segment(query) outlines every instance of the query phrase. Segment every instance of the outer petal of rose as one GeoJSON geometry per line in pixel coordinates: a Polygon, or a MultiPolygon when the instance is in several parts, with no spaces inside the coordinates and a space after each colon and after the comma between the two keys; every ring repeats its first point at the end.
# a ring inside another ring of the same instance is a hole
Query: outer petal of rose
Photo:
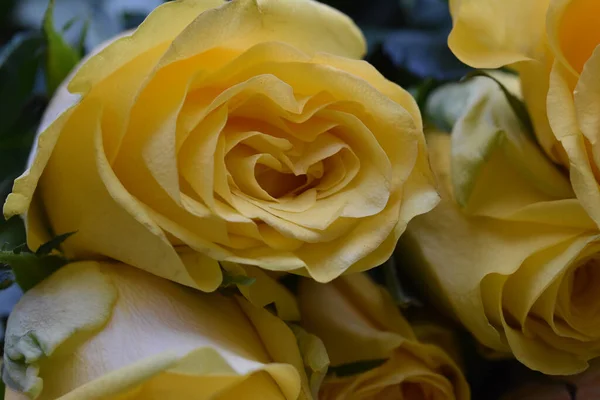
{"type": "Polygon", "coordinates": [[[577,79],[585,64],[591,56],[598,44],[600,37],[600,31],[593,16],[600,12],[600,8],[598,2],[587,0],[552,0],[548,10],[547,23],[547,35],[549,44],[556,59],[565,69],[570,78],[577,79]]]}
{"type": "MultiPolygon", "coordinates": [[[[487,319],[484,304],[486,293],[481,292],[481,281],[489,274],[510,275],[518,269],[528,256],[555,244],[575,237],[583,231],[538,224],[494,220],[485,218],[469,217],[460,211],[451,198],[448,191],[448,159],[433,156],[432,161],[433,168],[441,181],[442,201],[432,212],[416,218],[411,223],[407,232],[400,240],[400,247],[407,254],[412,254],[414,260],[420,267],[413,270],[421,279],[442,306],[449,307],[476,337],[487,346],[500,351],[509,350],[500,333],[487,319]]],[[[450,139],[449,135],[429,135],[429,144],[432,154],[446,153],[450,139]]]]}
{"type": "MultiPolygon", "coordinates": [[[[123,116],[131,105],[131,99],[138,90],[134,89],[141,84],[146,74],[150,72],[166,48],[162,43],[169,43],[196,16],[207,9],[221,5],[223,1],[199,1],[175,2],[161,6],[161,13],[152,13],[133,36],[119,37],[107,44],[101,46],[84,60],[74,73],[75,77],[71,81],[71,91],[81,93],[87,92],[92,86],[100,83],[109,75],[125,63],[131,62],[122,72],[131,77],[123,80],[132,87],[125,91],[123,85],[102,84],[96,89],[113,99],[114,104],[108,105],[121,112],[121,119],[117,118],[117,124],[123,124],[123,116]],[[121,96],[129,91],[132,96],[121,96]],[[112,91],[121,95],[111,95],[112,91]]],[[[5,216],[9,216],[26,213],[30,206],[38,181],[46,166],[60,135],[71,116],[71,107],[78,102],[78,97],[68,93],[66,88],[69,78],[59,89],[44,117],[37,143],[30,163],[30,167],[15,183],[13,190],[5,206],[5,216]]],[[[40,218],[45,211],[41,209],[31,210],[37,215],[28,221],[28,236],[29,244],[33,249],[48,239],[45,227],[40,226],[40,218]]],[[[113,136],[104,137],[104,146],[110,149],[118,145],[120,139],[113,136]]],[[[111,193],[115,198],[123,197],[111,193]]],[[[139,212],[134,216],[139,217],[139,212]]]]}
{"type": "MultiPolygon", "coordinates": [[[[23,184],[34,187],[48,159],[60,129],[52,129],[56,133],[44,132],[57,117],[76,103],[80,97],[71,93],[84,94],[103,81],[112,73],[123,66],[132,63],[120,72],[129,75],[117,86],[108,84],[99,90],[112,99],[115,111],[123,118],[131,106],[132,98],[138,90],[134,89],[140,86],[170,43],[197,15],[208,9],[222,5],[225,0],[209,0],[197,1],[191,0],[169,3],[159,7],[160,12],[153,12],[136,31],[124,33],[97,47],[80,63],[59,88],[45,113],[39,131],[47,144],[37,150],[36,163],[24,177],[29,176],[23,184]],[[131,86],[124,89],[123,82],[131,86]],[[130,93],[130,96],[123,96],[123,93],[130,93]]],[[[110,142],[106,144],[110,160],[113,147],[118,146],[118,138],[113,142],[112,138],[107,138],[110,142]]]]}
{"type": "Polygon", "coordinates": [[[422,119],[420,111],[416,102],[409,92],[403,89],[399,86],[384,78],[378,70],[366,61],[350,59],[325,53],[320,53],[313,58],[311,62],[333,66],[342,70],[348,72],[365,80],[382,93],[404,107],[412,116],[414,122],[418,129],[422,129],[422,119]]]}
{"type": "Polygon", "coordinates": [[[476,68],[495,68],[521,61],[536,58],[542,49],[545,30],[546,13],[550,0],[541,0],[524,3],[519,0],[450,0],[450,5],[454,26],[449,38],[449,46],[457,57],[467,64],[476,68]]]}
{"type": "Polygon", "coordinates": [[[539,62],[523,62],[515,65],[521,79],[521,86],[524,101],[534,126],[534,132],[539,144],[544,150],[547,155],[552,161],[565,165],[569,163],[565,159],[564,152],[552,131],[548,119],[546,99],[549,88],[548,76],[553,62],[551,55],[547,55],[546,60],[539,62]]]}
{"type": "Polygon", "coordinates": [[[69,91],[79,93],[85,93],[117,70],[137,57],[157,47],[167,45],[189,25],[194,19],[207,10],[215,8],[225,4],[225,0],[186,0],[182,1],[170,2],[160,6],[149,15],[132,36],[121,38],[100,52],[97,57],[92,58],[81,67],[69,84],[69,91]]]}
{"type": "MultiPolygon", "coordinates": [[[[600,189],[591,162],[593,155],[588,151],[586,143],[588,140],[581,131],[578,124],[578,117],[572,93],[566,77],[568,73],[562,64],[555,61],[550,78],[550,90],[548,94],[548,113],[551,126],[557,138],[561,143],[568,157],[570,164],[569,168],[571,181],[574,191],[582,205],[596,224],[600,224],[600,189]]],[[[580,109],[579,113],[584,125],[585,134],[589,135],[594,138],[593,133],[589,130],[594,126],[593,121],[586,117],[585,109],[580,109]]],[[[586,86],[587,79],[582,82],[581,90],[585,93],[592,88],[586,86]]],[[[585,106],[580,103],[581,108],[585,106]]]]}
{"type": "Polygon", "coordinates": [[[366,42],[360,30],[348,17],[337,10],[312,0],[291,0],[283,2],[275,0],[241,0],[227,3],[222,7],[214,9],[200,15],[173,42],[169,51],[161,61],[162,66],[170,63],[197,55],[217,45],[233,49],[242,50],[262,42],[277,41],[287,43],[310,55],[320,51],[350,58],[362,58],[366,51],[366,42]]]}
{"type": "MultiPolygon", "coordinates": [[[[86,98],[67,121],[45,169],[47,176],[37,190],[43,201],[42,209],[56,233],[79,231],[63,248],[70,257],[87,259],[107,256],[186,285],[212,291],[220,284],[220,278],[217,273],[204,276],[211,279],[195,279],[190,275],[163,232],[136,199],[132,197],[117,179],[104,154],[100,126],[102,111],[92,98],[86,98]],[[66,180],[60,171],[78,171],[66,180]],[[130,242],[131,237],[136,238],[135,243],[130,242]],[[132,252],[132,245],[138,250],[132,252]],[[113,225],[118,220],[118,226],[113,225]]],[[[219,269],[216,262],[205,259],[205,268],[219,269]]],[[[30,247],[35,249],[41,243],[32,243],[38,235],[29,235],[30,247]]],[[[40,215],[31,214],[27,217],[32,220],[40,215]]],[[[6,208],[12,203],[8,200],[6,208]]]]}
{"type": "MultiPolygon", "coordinates": [[[[594,164],[595,172],[600,166],[600,118],[595,111],[600,107],[600,82],[598,79],[598,71],[600,71],[600,47],[596,47],[593,53],[584,66],[574,91],[573,94],[576,116],[578,125],[582,133],[589,143],[591,148],[589,149],[590,159],[594,164]]],[[[600,176],[596,171],[595,173],[598,179],[600,176]]]]}
{"type": "Polygon", "coordinates": [[[333,366],[360,361],[388,358],[393,350],[401,346],[404,341],[414,339],[414,335],[408,324],[398,312],[388,294],[369,280],[367,276],[360,273],[341,277],[331,283],[320,284],[308,279],[303,279],[300,285],[298,299],[303,319],[303,326],[310,332],[318,336],[324,343],[333,366]],[[366,292],[357,299],[352,297],[359,292],[357,285],[366,292]],[[383,318],[384,313],[388,319],[383,318]]]}
{"type": "MultiPolygon", "coordinates": [[[[132,268],[87,262],[68,265],[25,296],[10,318],[5,360],[29,367],[32,372],[38,372],[43,380],[42,399],[52,399],[68,394],[63,398],[133,398],[137,399],[166,398],[184,398],[192,392],[207,397],[220,392],[227,399],[239,392],[239,384],[259,398],[262,393],[280,399],[310,398],[306,376],[301,376],[302,360],[293,334],[281,320],[241,299],[199,294],[132,268]],[[61,368],[48,368],[58,364],[61,368]]],[[[8,373],[18,371],[8,363],[8,373]]]]}

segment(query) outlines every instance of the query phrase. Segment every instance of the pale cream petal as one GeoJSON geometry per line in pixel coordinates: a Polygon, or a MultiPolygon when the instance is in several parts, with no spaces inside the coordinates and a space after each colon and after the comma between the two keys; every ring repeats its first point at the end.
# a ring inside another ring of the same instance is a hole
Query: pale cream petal
{"type": "Polygon", "coordinates": [[[283,321],[241,299],[236,299],[216,294],[205,295],[121,264],[76,263],[66,267],[24,297],[23,304],[31,304],[31,309],[15,313],[9,325],[12,332],[23,325],[17,321],[37,315],[43,316],[42,320],[32,320],[28,332],[35,328],[42,346],[36,354],[23,344],[15,347],[32,356],[26,359],[34,364],[38,353],[46,355],[39,368],[44,384],[41,400],[60,398],[173,398],[197,390],[199,398],[209,399],[218,394],[226,400],[239,393],[238,385],[243,385],[249,390],[282,399],[311,399],[310,391],[295,337],[283,321]],[[44,335],[56,333],[55,324],[60,322],[61,334],[44,339],[44,335]],[[104,309],[108,303],[108,314],[94,311],[104,309]],[[38,301],[34,294],[39,291],[44,295],[38,301]],[[78,333],[87,330],[94,331],[84,336],[78,333]],[[67,307],[67,312],[56,312],[67,307]]]}
{"type": "Polygon", "coordinates": [[[44,388],[44,378],[39,376],[40,366],[44,359],[53,355],[55,351],[74,335],[89,336],[100,329],[110,319],[113,307],[117,299],[117,291],[108,277],[102,274],[96,263],[82,263],[71,265],[60,270],[47,280],[29,291],[15,307],[12,313],[7,326],[4,360],[4,375],[21,391],[28,394],[31,398],[37,398],[44,388]],[[81,287],[85,288],[86,296],[81,298],[81,287]]]}

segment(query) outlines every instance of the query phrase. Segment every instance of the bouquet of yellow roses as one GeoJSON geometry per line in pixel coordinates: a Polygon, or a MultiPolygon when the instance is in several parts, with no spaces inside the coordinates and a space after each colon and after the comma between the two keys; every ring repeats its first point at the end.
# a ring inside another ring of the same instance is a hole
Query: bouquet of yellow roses
{"type": "Polygon", "coordinates": [[[600,399],[600,284],[600,122],[599,35],[600,7],[592,0],[405,0],[401,1],[231,0],[120,1],[8,0],[0,16],[0,126],[0,188],[6,221],[0,224],[0,338],[2,345],[0,398],[6,399],[375,400],[538,400],[600,399]]]}

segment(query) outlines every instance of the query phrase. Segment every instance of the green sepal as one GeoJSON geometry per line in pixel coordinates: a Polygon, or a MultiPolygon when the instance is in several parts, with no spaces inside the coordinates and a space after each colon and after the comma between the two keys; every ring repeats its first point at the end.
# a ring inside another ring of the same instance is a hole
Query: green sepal
{"type": "Polygon", "coordinates": [[[21,288],[25,292],[37,285],[51,275],[61,267],[68,263],[68,259],[57,253],[50,254],[55,250],[58,250],[59,246],[67,239],[75,233],[73,232],[57,236],[39,247],[35,253],[30,252],[26,247],[23,251],[21,246],[17,246],[11,251],[0,251],[0,263],[8,265],[12,270],[14,276],[14,280],[21,288]]]}
{"type": "Polygon", "coordinates": [[[66,259],[57,255],[50,255],[38,256],[35,254],[27,252],[15,253],[14,252],[2,251],[0,254],[0,262],[9,265],[13,272],[16,282],[21,288],[25,292],[37,285],[61,267],[67,263],[66,259]]]}
{"type": "Polygon", "coordinates": [[[37,256],[41,256],[48,255],[55,250],[59,250],[61,244],[70,237],[77,232],[67,232],[69,233],[62,234],[55,237],[49,241],[43,244],[39,247],[35,253],[37,256]]]}

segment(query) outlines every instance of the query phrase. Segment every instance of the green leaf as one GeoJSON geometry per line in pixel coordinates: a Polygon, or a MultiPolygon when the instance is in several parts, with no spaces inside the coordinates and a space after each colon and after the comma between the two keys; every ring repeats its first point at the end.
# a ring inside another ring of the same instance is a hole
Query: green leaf
{"type": "Polygon", "coordinates": [[[41,245],[37,250],[35,254],[38,256],[48,255],[54,250],[59,250],[60,245],[66,240],[77,232],[67,232],[69,233],[62,234],[55,237],[49,241],[41,245]]]}
{"type": "Polygon", "coordinates": [[[50,0],[43,21],[43,28],[47,44],[46,74],[47,80],[48,91],[50,95],[54,93],[57,88],[63,81],[80,60],[80,54],[68,44],[54,26],[53,17],[53,13],[55,0],[50,0]]]}
{"type": "Polygon", "coordinates": [[[0,254],[0,262],[9,265],[12,269],[16,282],[24,292],[32,288],[41,282],[57,270],[68,262],[65,258],[59,256],[53,255],[38,256],[35,254],[27,252],[16,253],[3,250],[0,254]]]}
{"type": "Polygon", "coordinates": [[[81,58],[83,58],[86,52],[85,45],[85,44],[91,21],[90,19],[87,19],[84,23],[79,40],[78,44],[77,49],[81,58]]]}
{"type": "MultiPolygon", "coordinates": [[[[4,28],[4,24],[5,23],[10,19],[13,9],[16,0],[3,0],[1,1],[0,2],[0,22],[4,28]]],[[[2,396],[0,396],[0,399],[2,399],[2,396]]],[[[0,391],[1,394],[3,392],[1,391],[0,391]]]]}
{"type": "Polygon", "coordinates": [[[12,251],[0,251],[0,263],[8,265],[12,269],[13,279],[21,288],[25,292],[38,284],[64,265],[68,263],[67,259],[59,255],[54,254],[50,254],[53,250],[57,250],[63,242],[76,232],[69,232],[55,237],[51,240],[39,247],[36,253],[33,253],[28,250],[22,251],[20,246],[14,247],[12,251]]]}
{"type": "Polygon", "coordinates": [[[484,71],[478,70],[468,73],[462,80],[463,82],[478,77],[485,77],[490,79],[497,83],[504,94],[511,108],[521,123],[523,127],[532,139],[536,140],[534,133],[534,129],[533,124],[524,102],[512,93],[497,79],[484,71]]]}
{"type": "Polygon", "coordinates": [[[329,374],[333,375],[337,377],[346,377],[356,375],[367,372],[380,366],[387,362],[387,359],[378,359],[374,360],[370,360],[340,365],[335,367],[329,367],[329,374]]]}
{"type": "Polygon", "coordinates": [[[66,33],[77,21],[77,16],[70,18],[63,26],[62,30],[61,31],[62,33],[66,33]]]}
{"type": "Polygon", "coordinates": [[[24,109],[30,101],[42,60],[44,45],[43,35],[35,32],[17,34],[2,50],[0,54],[0,138],[9,133],[14,132],[17,121],[21,118],[24,109]]]}

